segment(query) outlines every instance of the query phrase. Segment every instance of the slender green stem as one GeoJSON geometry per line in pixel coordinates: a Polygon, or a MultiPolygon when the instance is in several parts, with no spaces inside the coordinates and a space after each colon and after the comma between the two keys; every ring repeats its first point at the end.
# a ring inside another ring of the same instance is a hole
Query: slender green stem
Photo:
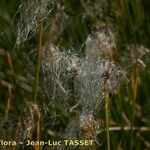
{"type": "Polygon", "coordinates": [[[42,40],[43,28],[43,24],[41,20],[39,27],[39,39],[38,50],[37,54],[38,52],[37,56],[37,60],[36,73],[35,78],[34,91],[33,90],[34,94],[34,102],[36,102],[37,98],[38,88],[39,80],[39,76],[41,64],[41,59],[42,45],[42,40]]]}
{"type": "Polygon", "coordinates": [[[136,74],[136,76],[133,80],[134,84],[133,82],[133,95],[132,108],[131,122],[131,139],[130,150],[134,149],[133,148],[133,131],[135,116],[135,108],[137,93],[137,87],[138,77],[136,74]]]}
{"type": "Polygon", "coordinates": [[[132,150],[133,146],[133,132],[134,120],[134,116],[135,110],[134,112],[135,108],[135,105],[133,104],[132,112],[131,121],[131,137],[130,150],[132,150]]]}
{"type": "Polygon", "coordinates": [[[106,129],[107,143],[107,150],[110,150],[110,141],[109,128],[109,108],[108,103],[109,105],[109,98],[108,94],[107,83],[105,85],[105,117],[106,125],[106,129]]]}

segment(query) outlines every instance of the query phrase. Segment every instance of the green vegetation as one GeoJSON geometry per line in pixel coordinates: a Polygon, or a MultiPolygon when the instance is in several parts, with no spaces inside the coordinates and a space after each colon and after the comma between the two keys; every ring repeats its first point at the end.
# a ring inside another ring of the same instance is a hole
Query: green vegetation
{"type": "Polygon", "coordinates": [[[26,149],[43,150],[47,150],[51,149],[58,150],[62,149],[71,150],[81,150],[85,149],[94,150],[102,149],[111,150],[146,150],[150,149],[150,108],[150,69],[150,44],[149,40],[150,34],[150,4],[149,0],[74,0],[28,0],[24,1],[12,0],[1,0],[0,3],[0,149],[9,150],[22,150],[26,149]],[[43,145],[26,146],[26,144],[18,144],[15,146],[4,145],[2,141],[7,141],[26,142],[27,140],[40,141],[60,141],[69,140],[95,140],[92,146],[53,146],[43,145]]]}

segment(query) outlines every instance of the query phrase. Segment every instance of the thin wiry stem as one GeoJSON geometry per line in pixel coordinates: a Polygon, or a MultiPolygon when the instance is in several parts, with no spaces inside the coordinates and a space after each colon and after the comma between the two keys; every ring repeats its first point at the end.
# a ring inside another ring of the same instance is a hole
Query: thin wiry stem
{"type": "Polygon", "coordinates": [[[133,129],[135,117],[135,105],[137,94],[137,89],[138,77],[136,74],[133,80],[133,101],[132,106],[133,104],[132,109],[131,123],[131,139],[130,150],[134,149],[133,148],[133,129]]]}
{"type": "MultiPolygon", "coordinates": [[[[40,111],[38,107],[35,107],[35,111],[36,123],[36,140],[39,141],[40,141],[41,137],[40,135],[41,131],[41,115],[40,111]]],[[[43,148],[39,145],[36,145],[35,148],[35,150],[40,150],[43,148]]]]}
{"type": "Polygon", "coordinates": [[[110,141],[109,128],[109,107],[108,109],[109,105],[108,107],[109,98],[108,93],[107,82],[105,85],[105,98],[104,96],[105,100],[105,116],[106,126],[106,130],[107,144],[107,150],[110,150],[110,141]]]}
{"type": "Polygon", "coordinates": [[[42,45],[42,40],[43,28],[43,24],[41,20],[39,27],[39,41],[38,50],[37,61],[36,74],[35,79],[34,92],[33,91],[34,95],[34,102],[36,102],[37,98],[38,88],[39,80],[39,76],[41,65],[41,59],[42,45]]]}

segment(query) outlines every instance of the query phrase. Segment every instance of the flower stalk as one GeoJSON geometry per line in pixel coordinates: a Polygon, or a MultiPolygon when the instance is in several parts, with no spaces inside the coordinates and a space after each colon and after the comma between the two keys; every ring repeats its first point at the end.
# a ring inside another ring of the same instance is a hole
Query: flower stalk
{"type": "Polygon", "coordinates": [[[43,29],[43,24],[41,20],[39,27],[39,41],[38,45],[37,60],[36,73],[35,77],[34,92],[33,91],[34,95],[34,102],[38,101],[37,100],[38,87],[39,81],[39,76],[41,65],[41,59],[42,55],[41,57],[42,53],[42,43],[43,29]]]}
{"type": "Polygon", "coordinates": [[[105,106],[105,114],[106,128],[106,137],[107,141],[106,139],[107,145],[107,150],[110,150],[110,140],[109,127],[109,97],[108,93],[107,82],[105,84],[105,90],[104,88],[105,92],[104,90],[105,96],[104,94],[105,106]]]}

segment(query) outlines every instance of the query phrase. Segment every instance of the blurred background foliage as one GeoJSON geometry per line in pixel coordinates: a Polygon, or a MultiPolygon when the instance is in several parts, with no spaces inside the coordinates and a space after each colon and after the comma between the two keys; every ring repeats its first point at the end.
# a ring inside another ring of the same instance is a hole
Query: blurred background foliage
{"type": "MultiPolygon", "coordinates": [[[[132,68],[128,69],[132,63],[127,58],[123,62],[124,53],[127,53],[127,46],[132,45],[142,45],[145,47],[150,48],[150,1],[148,0],[94,0],[90,1],[78,0],[60,0],[56,1],[53,1],[52,7],[52,11],[44,21],[43,36],[42,46],[46,47],[49,43],[53,43],[61,49],[76,51],[82,55],[84,54],[86,37],[102,29],[101,24],[104,23],[116,33],[118,55],[116,59],[127,72],[128,82],[120,84],[120,94],[116,90],[113,95],[110,92],[110,127],[117,126],[117,127],[130,126],[131,122],[133,107],[131,100],[133,91],[131,85],[131,80],[135,73],[132,68]]],[[[1,124],[0,128],[4,128],[5,121],[2,117],[6,115],[8,100],[10,97],[11,101],[9,112],[9,117],[12,122],[17,122],[20,114],[26,104],[32,100],[34,80],[34,70],[36,66],[36,57],[37,55],[35,51],[37,49],[38,37],[36,32],[33,36],[19,45],[19,47],[16,46],[17,30],[17,24],[19,20],[19,9],[22,2],[18,0],[0,0],[0,83],[0,104],[1,124]]],[[[133,149],[139,150],[144,149],[142,150],[150,149],[150,138],[149,134],[150,120],[149,113],[150,115],[150,77],[149,55],[143,58],[146,68],[138,73],[138,85],[135,108],[135,118],[134,127],[140,127],[144,126],[147,130],[143,132],[139,130],[134,131],[133,149]]],[[[54,112],[52,106],[48,106],[49,112],[48,110],[49,116],[43,116],[43,121],[45,125],[43,127],[43,140],[51,137],[46,133],[50,126],[48,122],[53,118],[57,123],[50,129],[59,132],[64,132],[64,130],[67,126],[68,121],[66,113],[62,104],[58,104],[58,108],[55,108],[55,115],[62,113],[59,117],[50,118],[54,112]]],[[[131,141],[130,137],[131,135],[130,130],[124,131],[123,129],[118,131],[111,131],[110,135],[111,139],[111,149],[121,149],[128,150],[131,141]]],[[[38,102],[43,106],[43,102],[48,103],[48,99],[43,88],[43,75],[41,70],[40,75],[40,89],[38,92],[38,102]]],[[[106,138],[105,132],[102,131],[98,136],[101,149],[105,149],[106,138]]],[[[104,115],[104,108],[100,108],[98,112],[98,119],[103,129],[104,115]]]]}

